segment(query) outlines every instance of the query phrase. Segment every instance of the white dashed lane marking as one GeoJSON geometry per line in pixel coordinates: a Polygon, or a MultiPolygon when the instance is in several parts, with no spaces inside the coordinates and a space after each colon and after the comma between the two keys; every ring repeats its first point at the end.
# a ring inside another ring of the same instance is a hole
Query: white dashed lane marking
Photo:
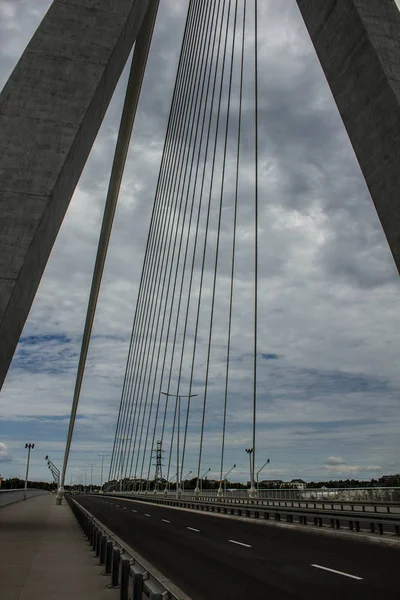
{"type": "Polygon", "coordinates": [[[234,540],[228,540],[229,542],[239,545],[249,548],[251,548],[251,545],[247,544],[234,540]]]}
{"type": "Polygon", "coordinates": [[[197,529],[190,527],[186,527],[187,529],[192,531],[199,532],[201,531],[198,529],[197,529]]]}
{"type": "Polygon", "coordinates": [[[166,523],[170,523],[170,521],[165,519],[162,519],[162,521],[166,523]]]}
{"type": "Polygon", "coordinates": [[[364,578],[357,576],[351,574],[336,570],[326,567],[316,564],[311,564],[312,568],[313,567],[340,575],[348,577],[357,580],[361,580],[364,578]]]}
{"type": "Polygon", "coordinates": [[[145,516],[150,517],[151,517],[151,515],[146,513],[145,512],[145,516]]]}

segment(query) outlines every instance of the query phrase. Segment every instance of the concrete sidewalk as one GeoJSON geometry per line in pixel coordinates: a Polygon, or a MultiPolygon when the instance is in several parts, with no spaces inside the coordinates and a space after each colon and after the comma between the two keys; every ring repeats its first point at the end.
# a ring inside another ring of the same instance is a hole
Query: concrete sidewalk
{"type": "Polygon", "coordinates": [[[56,506],[54,495],[48,494],[29,499],[25,502],[21,502],[0,508],[0,596],[1,600],[81,600],[117,600],[119,591],[107,588],[110,578],[101,576],[103,568],[99,566],[89,545],[79,528],[76,520],[67,504],[56,506]]]}

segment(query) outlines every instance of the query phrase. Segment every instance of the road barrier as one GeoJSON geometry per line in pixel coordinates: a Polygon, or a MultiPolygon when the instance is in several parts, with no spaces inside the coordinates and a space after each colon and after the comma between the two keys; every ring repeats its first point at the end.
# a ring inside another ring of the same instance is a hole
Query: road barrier
{"type": "Polygon", "coordinates": [[[66,498],[82,530],[86,536],[95,554],[99,559],[99,564],[104,566],[104,575],[109,575],[111,580],[108,587],[120,589],[120,600],[142,600],[143,594],[151,600],[178,600],[177,596],[167,588],[135,558],[131,555],[123,543],[116,539],[112,532],[108,529],[86,509],[70,496],[66,494],[66,498]]]}
{"type": "MultiPolygon", "coordinates": [[[[273,520],[277,522],[285,521],[291,524],[312,525],[318,527],[328,527],[335,529],[347,528],[352,531],[394,535],[400,537],[400,515],[390,515],[383,513],[368,513],[339,510],[311,510],[307,508],[279,507],[266,507],[256,504],[256,500],[249,501],[245,504],[240,503],[236,504],[198,500],[179,499],[174,500],[169,498],[135,496],[129,495],[129,498],[156,504],[174,506],[207,512],[224,514],[261,520],[273,520]]],[[[127,498],[127,495],[111,494],[112,497],[127,498]]]]}
{"type": "MultiPolygon", "coordinates": [[[[240,505],[246,506],[273,507],[305,508],[315,510],[338,510],[347,512],[384,513],[396,515],[400,515],[400,503],[395,503],[372,501],[342,501],[334,499],[316,500],[282,500],[229,496],[222,496],[224,497],[202,495],[198,496],[186,494],[182,494],[180,500],[240,505]]],[[[112,495],[118,495],[122,497],[139,497],[145,499],[150,497],[157,498],[174,499],[176,495],[170,494],[166,495],[162,493],[156,495],[152,493],[113,492],[112,495]]]]}
{"type": "MultiPolygon", "coordinates": [[[[24,488],[19,488],[17,489],[6,489],[0,490],[0,507],[20,501],[24,500],[24,488]]],[[[49,493],[47,490],[31,488],[27,488],[27,498],[35,497],[36,496],[49,493]]]]}
{"type": "MultiPolygon", "coordinates": [[[[363,488],[278,488],[258,489],[256,493],[257,500],[280,501],[300,501],[335,502],[373,504],[395,504],[400,505],[400,487],[367,487],[363,488]]],[[[187,489],[183,489],[181,495],[186,498],[193,497],[197,499],[202,498],[211,498],[220,499],[217,488],[200,490],[199,495],[195,497],[194,490],[187,489]]],[[[228,500],[235,499],[243,499],[244,501],[249,498],[249,489],[226,489],[222,497],[228,500]]],[[[116,493],[153,494],[154,490],[148,490],[141,489],[136,486],[128,484],[127,488],[124,487],[115,489],[116,493]]],[[[176,495],[176,490],[168,490],[167,495],[173,497],[176,495]]],[[[165,495],[164,489],[158,489],[158,495],[165,495]]]]}

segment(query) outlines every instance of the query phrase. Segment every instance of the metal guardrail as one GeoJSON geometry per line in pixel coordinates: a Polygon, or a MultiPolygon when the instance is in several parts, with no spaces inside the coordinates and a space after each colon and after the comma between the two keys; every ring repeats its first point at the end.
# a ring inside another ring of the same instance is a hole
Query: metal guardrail
{"type": "MultiPolygon", "coordinates": [[[[317,501],[354,502],[396,504],[400,504],[400,487],[372,487],[370,488],[328,488],[280,489],[270,488],[258,490],[256,498],[261,500],[302,501],[317,501]]],[[[186,489],[181,492],[181,497],[212,498],[219,498],[217,489],[211,489],[201,490],[196,497],[193,490],[186,489]]],[[[226,489],[222,497],[227,499],[234,498],[249,499],[249,490],[242,490],[226,489]]],[[[155,491],[145,491],[138,489],[129,487],[125,489],[116,489],[115,493],[153,494],[155,491]]],[[[175,490],[168,490],[166,495],[173,497],[177,494],[175,490]]],[[[164,489],[157,492],[160,496],[165,494],[164,489]]]]}
{"type": "MultiPolygon", "coordinates": [[[[185,494],[179,499],[184,500],[208,502],[236,505],[270,507],[279,507],[304,508],[316,510],[343,510],[355,512],[368,512],[394,514],[400,514],[400,503],[360,501],[356,500],[352,501],[330,500],[280,500],[256,498],[229,496],[218,497],[214,495],[209,497],[204,495],[200,496],[185,494]]],[[[165,495],[161,492],[159,495],[140,493],[135,494],[131,492],[115,493],[125,497],[132,497],[132,495],[145,499],[148,497],[174,499],[174,495],[165,495]]]]}
{"type": "MultiPolygon", "coordinates": [[[[358,532],[367,531],[380,534],[393,534],[400,537],[400,516],[395,516],[377,513],[348,512],[342,511],[322,510],[314,511],[307,509],[283,507],[274,507],[252,506],[248,504],[229,504],[213,502],[208,502],[201,500],[173,500],[168,498],[135,496],[129,495],[130,498],[150,503],[174,506],[214,513],[218,513],[255,519],[281,521],[285,519],[287,523],[297,523],[303,525],[313,525],[317,527],[329,527],[333,529],[338,529],[345,527],[352,531],[358,532]]],[[[126,498],[127,495],[110,494],[114,497],[126,498]]]]}
{"type": "MultiPolygon", "coordinates": [[[[400,487],[395,487],[370,487],[346,488],[260,488],[257,493],[258,499],[279,500],[300,500],[305,501],[310,500],[329,501],[333,500],[340,501],[386,502],[391,503],[396,502],[400,503],[400,487]]],[[[224,497],[244,498],[249,497],[249,490],[236,490],[228,488],[224,493],[224,497]]],[[[200,492],[200,496],[207,497],[214,497],[218,495],[218,489],[205,489],[200,492]]],[[[184,490],[184,495],[193,496],[193,490],[184,490]]],[[[172,495],[176,492],[172,490],[167,493],[172,495]]]]}
{"type": "Polygon", "coordinates": [[[124,544],[116,540],[112,532],[108,529],[86,509],[70,496],[66,494],[66,499],[74,514],[81,528],[87,537],[95,554],[99,559],[99,564],[104,566],[104,574],[112,577],[109,587],[120,588],[120,600],[142,600],[143,594],[151,600],[179,600],[176,596],[135,558],[130,554],[124,544]]]}

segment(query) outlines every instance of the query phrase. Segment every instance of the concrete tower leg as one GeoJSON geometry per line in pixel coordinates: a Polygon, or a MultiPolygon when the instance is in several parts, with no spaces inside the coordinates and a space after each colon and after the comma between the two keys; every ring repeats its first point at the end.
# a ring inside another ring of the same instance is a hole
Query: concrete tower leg
{"type": "Polygon", "coordinates": [[[150,0],[55,0],[30,42],[0,95],[0,384],[1,388],[53,245],[72,196],[146,12],[150,0]]]}
{"type": "Polygon", "coordinates": [[[339,110],[374,203],[397,267],[400,272],[400,170],[399,166],[400,148],[400,14],[394,0],[296,0],[339,110]]]}

